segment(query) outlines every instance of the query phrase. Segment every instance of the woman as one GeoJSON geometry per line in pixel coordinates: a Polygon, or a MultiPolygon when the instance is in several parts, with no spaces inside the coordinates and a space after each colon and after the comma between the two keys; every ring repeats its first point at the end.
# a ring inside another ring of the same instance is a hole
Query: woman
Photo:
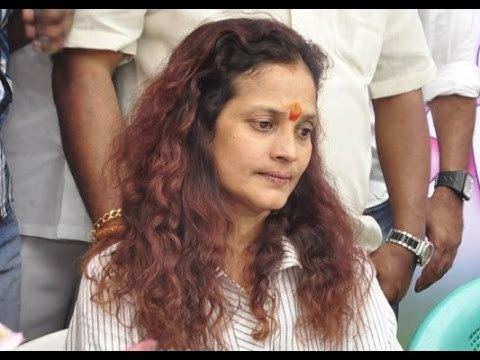
{"type": "Polygon", "coordinates": [[[355,244],[353,224],[324,176],[316,142],[319,124],[316,107],[320,80],[325,74],[326,57],[317,46],[307,42],[289,27],[270,20],[232,19],[205,24],[195,30],[174,50],[166,67],[145,90],[134,109],[132,122],[121,136],[116,148],[123,196],[122,222],[114,212],[98,225],[95,243],[86,256],[82,283],[67,342],[67,349],[125,349],[143,339],[154,339],[158,349],[273,349],[277,350],[366,349],[400,349],[396,336],[396,320],[374,277],[365,255],[355,244]]]}

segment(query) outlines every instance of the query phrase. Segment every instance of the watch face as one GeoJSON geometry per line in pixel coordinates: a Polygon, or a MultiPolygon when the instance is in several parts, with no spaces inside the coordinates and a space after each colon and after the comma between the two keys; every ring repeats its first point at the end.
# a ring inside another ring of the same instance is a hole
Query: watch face
{"type": "Polygon", "coordinates": [[[473,189],[473,177],[469,174],[467,174],[464,185],[463,192],[466,199],[469,200],[471,197],[473,189]]]}

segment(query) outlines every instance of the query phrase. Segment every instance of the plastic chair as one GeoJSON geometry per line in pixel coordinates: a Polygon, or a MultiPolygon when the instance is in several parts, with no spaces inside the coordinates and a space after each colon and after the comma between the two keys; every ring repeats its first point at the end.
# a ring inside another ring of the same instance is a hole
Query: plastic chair
{"type": "Polygon", "coordinates": [[[14,349],[16,351],[63,351],[65,348],[65,343],[68,329],[64,329],[53,333],[47,334],[38,338],[25,343],[21,345],[14,349]]]}
{"type": "Polygon", "coordinates": [[[422,322],[414,335],[409,346],[408,350],[471,350],[480,351],[480,277],[459,287],[451,292],[439,303],[432,309],[422,322]]]}

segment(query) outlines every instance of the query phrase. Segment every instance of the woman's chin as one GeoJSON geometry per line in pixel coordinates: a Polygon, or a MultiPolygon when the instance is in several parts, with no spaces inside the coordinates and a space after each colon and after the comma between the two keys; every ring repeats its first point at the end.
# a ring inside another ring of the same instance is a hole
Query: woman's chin
{"type": "Polygon", "coordinates": [[[284,207],[287,201],[285,200],[283,201],[270,201],[263,204],[258,208],[266,209],[264,210],[266,211],[275,211],[279,210],[284,207]]]}

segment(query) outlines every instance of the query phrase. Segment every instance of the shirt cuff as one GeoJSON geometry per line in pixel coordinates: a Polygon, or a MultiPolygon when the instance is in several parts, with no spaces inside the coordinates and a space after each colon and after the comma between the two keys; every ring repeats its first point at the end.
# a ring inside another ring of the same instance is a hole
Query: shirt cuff
{"type": "Polygon", "coordinates": [[[431,62],[428,68],[420,72],[405,74],[400,74],[403,76],[396,76],[395,78],[391,78],[387,80],[371,83],[369,87],[370,98],[374,99],[392,96],[408,92],[413,90],[420,89],[434,79],[437,72],[435,64],[431,62]]]}
{"type": "Polygon", "coordinates": [[[120,52],[126,55],[122,61],[122,64],[131,60],[136,55],[137,47],[137,42],[121,34],[117,34],[110,32],[104,32],[96,30],[95,31],[86,29],[75,29],[75,31],[71,31],[64,45],[65,48],[77,48],[97,50],[108,50],[120,52]],[[91,40],[95,38],[95,42],[91,40]]]}
{"type": "Polygon", "coordinates": [[[455,62],[439,68],[437,76],[433,81],[423,87],[423,96],[426,102],[431,101],[434,97],[456,94],[466,97],[475,98],[479,96],[480,92],[480,71],[476,64],[469,62],[455,62]]]}

